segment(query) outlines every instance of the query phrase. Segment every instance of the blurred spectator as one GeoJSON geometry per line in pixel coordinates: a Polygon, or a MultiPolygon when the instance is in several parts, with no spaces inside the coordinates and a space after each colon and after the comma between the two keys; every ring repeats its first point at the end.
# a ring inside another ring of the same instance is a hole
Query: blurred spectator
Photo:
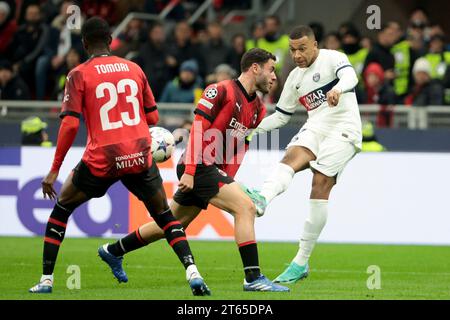
{"type": "Polygon", "coordinates": [[[281,32],[281,26],[279,17],[275,15],[265,17],[264,24],[265,32],[265,36],[257,41],[257,47],[264,49],[274,54],[277,57],[276,70],[279,74],[284,64],[284,60],[287,55],[289,51],[289,36],[281,32]]]}
{"type": "Polygon", "coordinates": [[[209,39],[206,44],[202,46],[202,51],[204,54],[203,60],[205,64],[205,71],[207,75],[213,73],[216,66],[222,63],[225,63],[230,53],[230,48],[225,42],[223,38],[223,30],[221,24],[217,22],[212,22],[208,24],[207,28],[209,39]]]}
{"type": "Polygon", "coordinates": [[[51,147],[52,143],[49,139],[48,135],[46,131],[47,123],[42,121],[39,117],[32,116],[22,121],[21,125],[22,141],[22,145],[29,146],[34,146],[51,147]]]}
{"type": "Polygon", "coordinates": [[[380,64],[376,63],[370,63],[367,67],[364,72],[364,76],[365,96],[362,100],[362,104],[372,104],[391,105],[395,105],[395,93],[391,85],[384,81],[384,71],[380,64]]]}
{"type": "Polygon", "coordinates": [[[213,73],[209,75],[208,76],[206,80],[206,86],[211,84],[216,83],[221,81],[234,79],[237,75],[237,72],[227,64],[220,64],[215,68],[214,73],[213,73]]]}
{"type": "Polygon", "coordinates": [[[196,21],[192,26],[193,34],[194,34],[191,40],[193,44],[203,45],[208,43],[209,37],[206,25],[203,21],[196,21]]]}
{"type": "Polygon", "coordinates": [[[203,54],[200,46],[196,44],[192,43],[191,39],[192,35],[192,29],[188,23],[184,20],[177,23],[175,27],[173,39],[169,42],[169,54],[175,58],[176,62],[176,67],[179,67],[184,61],[191,60],[196,60],[199,70],[200,75],[205,76],[205,68],[203,58],[203,54]]]}
{"type": "Polygon", "coordinates": [[[444,35],[438,34],[434,34],[430,40],[429,45],[429,52],[424,56],[429,62],[431,66],[431,79],[438,79],[442,80],[443,79],[447,69],[450,64],[450,52],[445,52],[445,39],[444,35]]]}
{"type": "Polygon", "coordinates": [[[361,37],[359,32],[355,26],[351,25],[341,36],[342,49],[349,59],[350,62],[354,68],[357,75],[360,81],[360,86],[362,83],[362,74],[364,66],[365,61],[367,57],[369,50],[361,46],[361,37]]]}
{"type": "Polygon", "coordinates": [[[378,32],[377,37],[377,41],[369,52],[366,59],[365,64],[365,69],[370,63],[374,62],[380,64],[384,71],[384,77],[386,81],[392,81],[395,77],[395,60],[394,56],[390,51],[392,47],[397,41],[397,34],[394,29],[388,26],[389,25],[384,25],[378,32]]]}
{"type": "Polygon", "coordinates": [[[31,4],[26,8],[25,19],[25,24],[20,26],[9,48],[11,55],[11,60],[14,64],[13,67],[15,71],[19,71],[22,77],[27,80],[29,85],[30,83],[34,89],[35,81],[34,82],[35,76],[36,64],[39,57],[45,53],[45,49],[49,41],[50,27],[41,22],[41,11],[39,5],[31,4]]]}
{"type": "Polygon", "coordinates": [[[341,23],[338,29],[338,33],[341,38],[346,34],[347,34],[349,30],[354,28],[354,26],[352,22],[348,21],[341,23]]]}
{"type": "Polygon", "coordinates": [[[310,24],[309,22],[309,27],[313,30],[316,40],[318,43],[319,47],[321,46],[323,39],[324,33],[324,29],[323,25],[319,22],[311,22],[310,24]]]}
{"type": "Polygon", "coordinates": [[[364,104],[379,104],[380,108],[377,117],[377,126],[382,127],[388,127],[392,126],[393,114],[391,106],[395,104],[396,98],[394,90],[390,84],[384,81],[384,71],[380,64],[371,62],[364,71],[364,80],[365,94],[359,98],[359,101],[364,104]]]}
{"type": "Polygon", "coordinates": [[[150,26],[148,33],[148,39],[141,47],[138,56],[136,57],[136,61],[141,67],[146,75],[153,92],[156,100],[158,101],[165,86],[168,82],[176,76],[177,63],[175,58],[168,53],[168,49],[166,43],[166,37],[163,25],[158,22],[150,26]]]}
{"type": "Polygon", "coordinates": [[[442,83],[438,80],[433,80],[431,77],[431,66],[428,60],[424,58],[419,58],[415,63],[413,68],[413,72],[415,83],[411,93],[405,98],[405,104],[408,105],[420,106],[437,105],[443,105],[444,91],[442,83]]]}
{"type": "Polygon", "coordinates": [[[66,56],[70,49],[74,48],[82,52],[82,48],[80,30],[73,28],[68,28],[66,21],[71,16],[68,12],[68,7],[75,4],[75,1],[66,0],[62,2],[59,15],[53,20],[50,30],[48,43],[42,55],[37,59],[36,66],[36,100],[44,100],[47,95],[47,89],[49,85],[49,80],[52,81],[51,88],[54,88],[54,74],[59,73],[66,60],[66,56]]]}
{"type": "Polygon", "coordinates": [[[196,91],[201,91],[202,85],[200,77],[198,75],[198,66],[195,60],[189,60],[182,63],[180,70],[179,76],[169,83],[168,83],[164,89],[159,102],[186,103],[194,103],[197,93],[196,91]]]}
{"type": "Polygon", "coordinates": [[[119,34],[117,38],[113,39],[111,46],[112,54],[129,59],[133,59],[135,54],[139,51],[141,43],[145,42],[146,36],[144,31],[143,33],[144,24],[142,20],[138,19],[132,19],[128,24],[125,30],[119,34]]]}
{"type": "Polygon", "coordinates": [[[64,91],[68,73],[74,68],[80,64],[82,59],[80,52],[74,48],[71,48],[67,54],[65,58],[65,62],[61,68],[58,71],[55,78],[56,82],[54,93],[52,95],[52,99],[55,99],[61,101],[63,100],[64,91]]]}
{"type": "Polygon", "coordinates": [[[40,2],[41,11],[42,15],[42,21],[47,24],[50,25],[51,23],[54,19],[59,13],[60,6],[62,2],[61,0],[46,0],[48,1],[43,0],[45,1],[34,1],[36,2],[40,2]]]}
{"type": "Polygon", "coordinates": [[[12,40],[17,29],[17,25],[15,19],[11,17],[11,7],[7,2],[1,1],[0,4],[0,58],[6,58],[7,49],[12,40]]]}
{"type": "Polygon", "coordinates": [[[410,89],[413,82],[412,73],[412,67],[418,56],[411,44],[411,38],[405,38],[405,35],[399,23],[391,20],[387,25],[392,29],[395,36],[396,42],[391,49],[391,52],[395,59],[395,74],[396,76],[393,80],[393,86],[397,97],[396,99],[398,103],[402,103],[406,94],[407,94],[410,89]]]}
{"type": "Polygon", "coordinates": [[[372,40],[370,37],[364,36],[366,37],[362,37],[360,43],[361,47],[367,49],[369,51],[371,50],[373,45],[372,40]]]}
{"type": "Polygon", "coordinates": [[[107,21],[110,26],[115,25],[117,21],[116,8],[116,4],[119,0],[104,0],[100,1],[88,0],[83,0],[81,3],[81,11],[85,14],[87,19],[92,18],[90,17],[96,16],[100,17],[107,21]]]}
{"type": "Polygon", "coordinates": [[[428,42],[430,32],[429,23],[429,19],[428,14],[425,9],[421,7],[417,7],[412,11],[410,15],[409,22],[408,34],[422,39],[428,42]]]}
{"type": "Polygon", "coordinates": [[[31,98],[29,89],[27,85],[22,78],[18,75],[14,75],[11,63],[6,60],[0,60],[0,100],[30,100],[31,98]]]}
{"type": "Polygon", "coordinates": [[[230,50],[226,60],[227,64],[229,64],[231,68],[237,71],[240,71],[240,61],[246,50],[246,39],[244,35],[239,33],[240,34],[235,34],[232,39],[232,45],[231,50],[230,50]]]}
{"type": "Polygon", "coordinates": [[[434,24],[430,26],[429,37],[430,41],[435,36],[443,36],[445,39],[445,33],[442,27],[438,24],[434,24]]]}
{"type": "Polygon", "coordinates": [[[450,105],[450,68],[447,68],[447,69],[442,82],[444,87],[444,101],[446,105],[450,105]]]}
{"type": "Polygon", "coordinates": [[[380,143],[379,143],[375,133],[374,126],[371,122],[367,121],[364,121],[362,125],[362,134],[363,138],[362,143],[362,152],[380,152],[387,151],[387,149],[380,143]]]}
{"type": "Polygon", "coordinates": [[[246,50],[248,50],[255,47],[259,47],[259,43],[260,39],[264,38],[265,34],[265,28],[264,21],[262,20],[258,20],[252,24],[251,29],[251,37],[250,39],[246,41],[246,50]]]}
{"type": "Polygon", "coordinates": [[[331,32],[326,35],[323,42],[323,48],[326,49],[332,50],[336,50],[340,51],[341,49],[341,41],[338,33],[336,32],[331,32]]]}

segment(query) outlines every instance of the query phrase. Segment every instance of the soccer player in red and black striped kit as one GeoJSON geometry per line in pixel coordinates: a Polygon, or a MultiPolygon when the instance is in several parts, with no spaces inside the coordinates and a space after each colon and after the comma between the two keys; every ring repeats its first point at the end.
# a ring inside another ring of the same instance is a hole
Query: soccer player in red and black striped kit
{"type": "MultiPolygon", "coordinates": [[[[256,209],[251,200],[233,179],[248,148],[246,138],[252,130],[257,127],[265,115],[266,109],[256,93],[257,90],[267,94],[276,80],[275,69],[276,56],[264,50],[256,48],[245,53],[241,61],[241,74],[238,79],[222,81],[206,88],[195,110],[195,119],[192,127],[187,149],[177,166],[177,173],[180,180],[179,187],[170,206],[175,216],[186,227],[195,219],[202,209],[206,209],[209,203],[233,215],[235,223],[235,237],[243,263],[245,275],[244,291],[290,291],[287,287],[275,284],[260,273],[257,245],[255,240],[254,223],[256,209]]],[[[152,221],[142,226],[138,230],[144,240],[149,243],[164,237],[164,232],[152,221]]],[[[120,241],[108,246],[115,249],[115,253],[120,251],[120,241]]],[[[139,241],[133,247],[143,246],[139,241]]],[[[127,251],[122,251],[118,254],[122,256],[127,251]]]]}
{"type": "MultiPolygon", "coordinates": [[[[83,45],[90,57],[88,61],[74,69],[68,74],[61,115],[62,119],[55,156],[51,170],[42,183],[44,196],[57,200],[45,230],[43,257],[43,274],[39,283],[28,291],[35,293],[52,293],[53,273],[58,251],[65,234],[67,222],[73,211],[82,204],[92,198],[102,197],[111,185],[120,181],[138,198],[142,201],[159,227],[164,230],[165,237],[186,269],[186,277],[194,295],[209,295],[210,292],[197,269],[182,226],[174,217],[168,205],[158,168],[152,158],[150,150],[151,140],[148,125],[155,125],[159,119],[154,97],[145,75],[139,66],[129,61],[110,54],[111,35],[108,24],[102,19],[95,17],[86,21],[81,30],[83,45]],[[65,182],[58,196],[53,186],[57,178],[60,167],[77,133],[81,113],[85,120],[88,133],[87,147],[82,159],[65,182]]],[[[120,241],[121,250],[132,250],[145,244],[138,230],[120,241]]],[[[122,259],[116,258],[114,250],[100,247],[99,256],[115,270],[121,270],[122,259]]],[[[117,273],[113,274],[122,282],[127,282],[126,274],[117,273]]]]}

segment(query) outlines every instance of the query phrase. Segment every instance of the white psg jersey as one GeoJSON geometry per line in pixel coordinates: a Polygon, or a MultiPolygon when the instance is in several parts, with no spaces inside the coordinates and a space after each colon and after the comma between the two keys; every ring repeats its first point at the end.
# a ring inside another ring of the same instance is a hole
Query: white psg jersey
{"type": "Polygon", "coordinates": [[[301,106],[307,109],[308,113],[308,119],[303,128],[331,137],[352,142],[356,146],[361,148],[361,120],[355,92],[352,90],[341,94],[338,105],[334,107],[329,107],[326,97],[327,92],[331,90],[339,81],[340,71],[348,67],[352,67],[346,55],[340,52],[333,50],[320,49],[318,57],[310,67],[306,68],[302,68],[296,67],[290,74],[285,84],[280,98],[277,104],[277,111],[290,115],[294,113],[297,107],[301,106]]]}

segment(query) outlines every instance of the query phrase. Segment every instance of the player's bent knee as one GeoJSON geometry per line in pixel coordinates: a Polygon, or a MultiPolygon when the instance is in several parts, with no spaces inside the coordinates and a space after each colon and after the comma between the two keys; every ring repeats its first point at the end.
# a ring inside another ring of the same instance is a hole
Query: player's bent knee
{"type": "Polygon", "coordinates": [[[234,214],[243,218],[254,218],[256,213],[256,208],[253,202],[249,199],[249,201],[245,200],[236,204],[235,208],[232,209],[234,214]]]}

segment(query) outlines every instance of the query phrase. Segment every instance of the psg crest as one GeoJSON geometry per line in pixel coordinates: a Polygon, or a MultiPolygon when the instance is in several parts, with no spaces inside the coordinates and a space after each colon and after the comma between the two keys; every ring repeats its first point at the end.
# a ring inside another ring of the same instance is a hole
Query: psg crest
{"type": "Polygon", "coordinates": [[[313,75],[313,81],[318,82],[320,79],[320,73],[317,73],[313,75]]]}

